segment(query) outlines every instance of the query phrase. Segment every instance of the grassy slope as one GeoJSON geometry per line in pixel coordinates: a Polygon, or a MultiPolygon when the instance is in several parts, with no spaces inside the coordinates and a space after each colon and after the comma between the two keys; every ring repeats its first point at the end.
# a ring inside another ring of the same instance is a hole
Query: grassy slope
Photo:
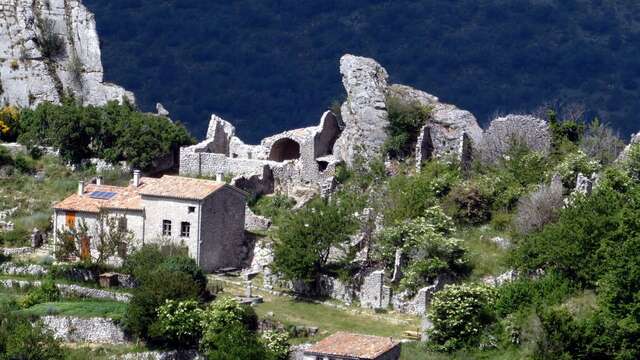
{"type": "Polygon", "coordinates": [[[91,317],[105,317],[113,319],[120,319],[124,314],[127,305],[121,302],[92,300],[70,300],[51,303],[44,303],[35,305],[27,309],[22,310],[18,313],[26,315],[35,316],[55,315],[60,316],[74,316],[86,318],[91,317]]]}

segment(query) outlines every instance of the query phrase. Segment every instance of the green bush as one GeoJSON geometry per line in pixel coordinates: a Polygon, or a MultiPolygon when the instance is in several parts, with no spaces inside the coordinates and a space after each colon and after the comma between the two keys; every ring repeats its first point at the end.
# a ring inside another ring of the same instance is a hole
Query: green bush
{"type": "Polygon", "coordinates": [[[178,301],[185,300],[197,300],[200,294],[200,290],[198,285],[189,274],[178,272],[173,272],[164,268],[160,267],[144,275],[140,280],[141,284],[132,291],[133,296],[127,308],[123,321],[126,328],[132,334],[141,338],[148,339],[150,335],[149,329],[153,323],[155,323],[158,317],[157,309],[169,299],[178,301]]]}
{"type": "Polygon", "coordinates": [[[493,322],[494,316],[491,309],[495,298],[495,290],[484,286],[468,284],[448,285],[441,291],[434,295],[428,315],[433,324],[433,328],[429,332],[429,337],[435,349],[442,351],[450,351],[458,349],[465,345],[471,345],[478,342],[483,327],[493,322]]]}
{"type": "Polygon", "coordinates": [[[278,227],[274,249],[274,260],[273,264],[274,270],[279,272],[288,280],[301,280],[308,284],[313,284],[319,279],[319,275],[326,270],[326,266],[329,259],[329,253],[332,247],[340,247],[349,241],[349,237],[356,229],[356,223],[352,213],[344,205],[348,205],[336,201],[317,198],[301,209],[290,214],[278,227]]]}
{"type": "Polygon", "coordinates": [[[49,19],[45,19],[37,23],[40,33],[37,37],[37,42],[44,57],[50,59],[63,55],[65,51],[65,40],[55,32],[55,22],[49,19]]]}
{"type": "Polygon", "coordinates": [[[10,152],[4,147],[0,145],[0,167],[8,165],[13,165],[13,159],[10,152]]]}
{"type": "Polygon", "coordinates": [[[193,279],[199,290],[200,297],[204,300],[207,296],[207,278],[202,270],[193,259],[187,256],[171,256],[164,261],[161,265],[161,267],[172,272],[178,272],[188,274],[193,279]]]}
{"type": "Polygon", "coordinates": [[[288,342],[289,335],[285,332],[269,331],[264,331],[261,336],[260,341],[264,346],[266,350],[268,358],[274,360],[285,360],[289,359],[289,354],[290,346],[288,342]]]}
{"type": "Polygon", "coordinates": [[[598,172],[601,168],[601,166],[598,161],[588,157],[586,154],[581,151],[569,153],[554,169],[552,174],[559,174],[562,180],[563,186],[568,189],[572,189],[576,187],[576,182],[579,172],[586,176],[590,176],[594,173],[598,172]]]}
{"type": "Polygon", "coordinates": [[[194,140],[180,123],[172,123],[169,119],[139,112],[130,103],[120,104],[114,101],[101,107],[89,106],[85,107],[71,98],[65,98],[60,105],[45,102],[32,109],[23,109],[21,114],[19,142],[31,148],[42,146],[51,146],[60,150],[60,156],[66,161],[77,163],[92,157],[99,157],[113,163],[125,160],[133,167],[145,170],[152,169],[155,161],[164,156],[176,153],[180,146],[193,144],[194,140]]]}
{"type": "Polygon", "coordinates": [[[54,281],[49,278],[41,283],[41,287],[35,287],[29,291],[27,295],[22,299],[21,306],[24,308],[28,308],[34,305],[42,303],[53,302],[59,301],[61,298],[61,294],[54,281]]]}
{"type": "Polygon", "coordinates": [[[461,224],[474,225],[485,223],[491,218],[491,200],[475,182],[465,182],[453,188],[444,200],[445,208],[450,216],[457,222],[461,224]]]}
{"type": "Polygon", "coordinates": [[[291,210],[295,205],[295,201],[283,194],[278,194],[271,196],[265,196],[258,198],[256,202],[251,207],[255,214],[266,217],[272,220],[274,224],[278,224],[291,210]]]}
{"type": "Polygon", "coordinates": [[[439,207],[432,207],[426,211],[422,217],[407,221],[394,226],[384,228],[375,241],[374,257],[382,262],[389,268],[393,268],[396,250],[401,248],[404,260],[408,263],[399,286],[403,289],[408,289],[414,291],[429,284],[436,279],[438,275],[448,274],[453,275],[462,275],[467,273],[469,269],[465,248],[461,246],[461,241],[449,237],[453,230],[453,224],[450,218],[445,215],[439,207]]]}
{"type": "Polygon", "coordinates": [[[502,317],[529,308],[548,307],[562,303],[567,298],[576,292],[576,285],[571,282],[571,280],[557,272],[552,272],[537,279],[523,278],[504,285],[498,288],[495,304],[495,309],[497,314],[502,317]]]}
{"type": "Polygon", "coordinates": [[[386,130],[389,137],[383,145],[383,152],[394,158],[404,158],[412,154],[414,150],[416,141],[421,128],[427,123],[431,116],[431,109],[422,105],[418,102],[413,102],[409,103],[395,97],[387,97],[386,104],[389,124],[386,130]]]}
{"type": "Polygon", "coordinates": [[[202,312],[198,302],[193,300],[177,301],[169,299],[157,309],[158,320],[151,326],[150,331],[151,336],[162,340],[172,347],[177,348],[194,348],[198,343],[202,334],[202,312]]]}
{"type": "Polygon", "coordinates": [[[26,319],[8,313],[6,309],[0,315],[0,359],[7,360],[60,360],[67,359],[67,352],[61,345],[60,341],[55,339],[52,333],[49,331],[39,322],[32,324],[26,319]]]}

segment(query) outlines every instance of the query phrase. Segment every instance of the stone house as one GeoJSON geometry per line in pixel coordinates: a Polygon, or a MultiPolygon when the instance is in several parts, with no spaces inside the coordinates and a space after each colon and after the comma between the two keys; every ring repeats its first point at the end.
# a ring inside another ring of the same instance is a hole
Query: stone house
{"type": "Polygon", "coordinates": [[[304,351],[303,360],[398,360],[401,352],[400,343],[388,337],[384,337],[364,335],[342,332],[337,332],[312,346],[304,351]]]}
{"type": "MultiPolygon", "coordinates": [[[[134,171],[134,177],[129,186],[125,187],[110,186],[102,184],[100,178],[93,184],[79,183],[77,193],[54,205],[54,229],[59,230],[78,228],[82,223],[87,225],[89,234],[79,245],[83,257],[97,257],[95,240],[98,233],[98,220],[100,212],[117,219],[117,226],[121,226],[132,232],[135,239],[133,244],[127,244],[128,251],[149,243],[172,244],[184,247],[188,250],[188,254],[207,272],[226,267],[238,267],[241,262],[244,239],[244,232],[246,193],[223,182],[166,175],[160,178],[141,177],[139,171],[134,171]]],[[[56,236],[54,244],[60,243],[56,236]]]]}

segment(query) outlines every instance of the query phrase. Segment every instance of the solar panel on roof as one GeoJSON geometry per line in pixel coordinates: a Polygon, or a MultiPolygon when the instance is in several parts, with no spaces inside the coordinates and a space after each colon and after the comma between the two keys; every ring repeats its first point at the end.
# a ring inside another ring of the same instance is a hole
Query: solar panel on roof
{"type": "Polygon", "coordinates": [[[108,200],[114,197],[117,194],[114,192],[105,192],[98,191],[90,193],[90,197],[95,199],[108,200]]]}

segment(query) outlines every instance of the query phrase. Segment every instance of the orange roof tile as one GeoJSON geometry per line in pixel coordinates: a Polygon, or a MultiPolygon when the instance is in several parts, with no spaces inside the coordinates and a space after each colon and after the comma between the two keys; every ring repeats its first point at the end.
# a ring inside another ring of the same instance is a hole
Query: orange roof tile
{"type": "Polygon", "coordinates": [[[102,208],[107,209],[134,210],[143,210],[142,201],[137,189],[132,186],[126,187],[121,187],[102,185],[89,184],[85,186],[84,195],[74,194],[68,197],[62,201],[54,205],[54,209],[96,213],[102,208]],[[112,192],[116,194],[111,199],[95,199],[89,195],[94,192],[112,192]]]}
{"type": "Polygon", "coordinates": [[[142,178],[142,184],[139,189],[139,193],[143,195],[174,198],[196,200],[201,200],[225,186],[225,183],[208,180],[166,175],[159,179],[154,179],[151,183],[144,181],[150,178],[142,178]]]}
{"type": "MultiPolygon", "coordinates": [[[[97,213],[101,208],[108,209],[131,210],[143,210],[142,195],[194,200],[201,200],[227,185],[224,183],[208,180],[165,175],[161,179],[142,177],[138,188],[131,186],[123,187],[89,184],[85,186],[84,195],[73,194],[64,200],[54,205],[54,209],[84,212],[97,213]],[[117,194],[110,199],[96,199],[89,196],[93,192],[112,192],[117,194]]],[[[229,187],[237,191],[242,191],[233,187],[229,187]]]]}
{"type": "Polygon", "coordinates": [[[305,351],[305,354],[314,355],[322,355],[348,357],[358,359],[375,359],[391,350],[400,344],[391,338],[356,334],[343,332],[337,332],[314,345],[305,351]]]}

